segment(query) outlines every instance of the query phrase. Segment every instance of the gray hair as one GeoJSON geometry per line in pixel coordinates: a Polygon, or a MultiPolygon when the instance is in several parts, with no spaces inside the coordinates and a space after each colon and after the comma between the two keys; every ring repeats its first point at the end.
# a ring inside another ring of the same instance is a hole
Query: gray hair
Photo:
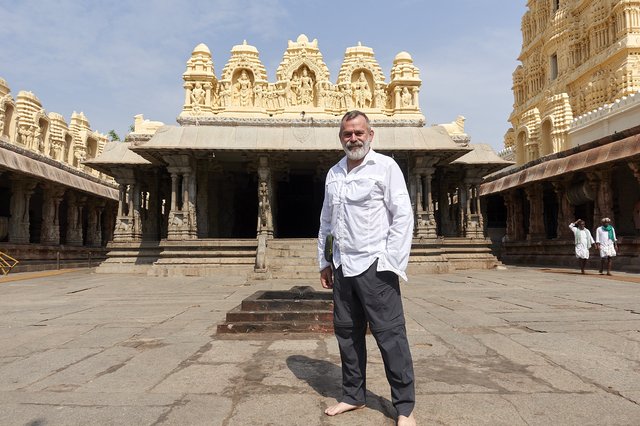
{"type": "Polygon", "coordinates": [[[344,114],[344,115],[341,120],[340,128],[342,129],[345,122],[350,121],[358,117],[364,117],[368,129],[371,130],[371,128],[370,121],[368,117],[364,112],[357,110],[351,110],[344,114]]]}

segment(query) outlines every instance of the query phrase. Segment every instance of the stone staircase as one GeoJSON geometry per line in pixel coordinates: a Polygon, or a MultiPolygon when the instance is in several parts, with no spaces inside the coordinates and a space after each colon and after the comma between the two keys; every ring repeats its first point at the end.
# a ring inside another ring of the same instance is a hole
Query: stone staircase
{"type": "Polygon", "coordinates": [[[271,278],[278,279],[300,279],[313,280],[314,285],[319,279],[319,275],[317,257],[317,238],[297,238],[295,239],[273,239],[268,241],[267,246],[267,265],[271,278]]]}
{"type": "Polygon", "coordinates": [[[312,286],[295,286],[287,291],[278,290],[272,291],[259,291],[243,300],[241,304],[227,313],[225,322],[217,325],[217,334],[274,333],[292,332],[301,333],[315,332],[328,333],[333,332],[333,303],[331,291],[316,291],[312,286]]]}

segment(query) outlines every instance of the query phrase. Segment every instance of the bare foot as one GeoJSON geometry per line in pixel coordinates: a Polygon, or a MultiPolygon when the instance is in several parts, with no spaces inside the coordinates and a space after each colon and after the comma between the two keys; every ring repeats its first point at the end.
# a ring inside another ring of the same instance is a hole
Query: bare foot
{"type": "Polygon", "coordinates": [[[416,426],[416,421],[414,416],[412,412],[408,417],[401,415],[398,417],[397,424],[399,426],[416,426]]]}
{"type": "Polygon", "coordinates": [[[325,410],[325,414],[330,416],[334,416],[346,412],[363,408],[366,405],[354,405],[348,404],[344,402],[339,403],[334,405],[330,407],[325,410]]]}

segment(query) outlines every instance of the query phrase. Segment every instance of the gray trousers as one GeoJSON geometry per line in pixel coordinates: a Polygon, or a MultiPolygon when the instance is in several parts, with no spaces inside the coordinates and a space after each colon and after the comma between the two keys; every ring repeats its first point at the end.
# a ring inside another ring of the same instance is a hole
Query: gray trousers
{"type": "Polygon", "coordinates": [[[382,356],[388,381],[391,388],[392,402],[399,415],[408,416],[413,410],[415,403],[415,397],[413,365],[407,338],[398,277],[395,273],[386,271],[377,272],[377,260],[363,273],[354,277],[344,277],[341,266],[334,271],[333,297],[334,301],[334,328],[340,350],[342,369],[343,402],[354,405],[362,405],[366,403],[366,367],[367,355],[365,335],[368,323],[382,356]]]}

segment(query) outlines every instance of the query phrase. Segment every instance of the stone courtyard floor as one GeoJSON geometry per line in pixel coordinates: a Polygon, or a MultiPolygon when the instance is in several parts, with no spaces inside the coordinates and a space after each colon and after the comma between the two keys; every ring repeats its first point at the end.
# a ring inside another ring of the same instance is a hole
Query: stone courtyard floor
{"type": "MultiPolygon", "coordinates": [[[[333,335],[245,335],[236,340],[215,335],[216,325],[224,320],[226,312],[257,290],[288,289],[294,285],[312,285],[320,290],[318,282],[292,281],[249,281],[241,274],[224,274],[214,277],[161,278],[133,275],[104,275],[85,270],[10,275],[0,280],[0,425],[393,425],[395,417],[379,353],[370,339],[367,408],[329,419],[322,411],[340,396],[340,360],[333,335]]],[[[511,267],[506,270],[467,271],[438,275],[413,275],[403,289],[407,326],[417,377],[417,418],[420,425],[640,425],[640,276],[620,273],[608,278],[594,273],[584,276],[573,271],[511,267]]]]}

